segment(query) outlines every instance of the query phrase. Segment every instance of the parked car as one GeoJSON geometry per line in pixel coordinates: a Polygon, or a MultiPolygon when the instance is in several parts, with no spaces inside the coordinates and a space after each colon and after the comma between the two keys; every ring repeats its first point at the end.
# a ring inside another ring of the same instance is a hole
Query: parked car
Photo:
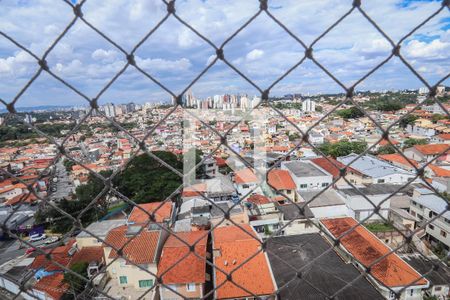
{"type": "Polygon", "coordinates": [[[49,237],[46,241],[45,239],[45,244],[51,244],[56,242],[60,240],[60,237],[56,236],[51,236],[53,237],[49,237]]]}
{"type": "Polygon", "coordinates": [[[30,237],[29,241],[32,242],[39,241],[47,238],[46,234],[41,234],[37,233],[37,234],[30,235],[30,237]]]}

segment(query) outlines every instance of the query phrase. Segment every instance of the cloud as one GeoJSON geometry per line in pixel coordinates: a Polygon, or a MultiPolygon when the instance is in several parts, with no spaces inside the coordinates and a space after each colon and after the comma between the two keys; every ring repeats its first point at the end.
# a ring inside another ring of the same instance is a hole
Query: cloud
{"type": "MultiPolygon", "coordinates": [[[[252,80],[262,87],[268,86],[303,57],[304,48],[266,15],[262,14],[223,46],[225,57],[252,80]]],[[[135,53],[136,63],[174,90],[183,90],[187,80],[195,78],[215,57],[215,49],[174,18],[169,18],[135,53]]],[[[97,91],[125,65],[125,55],[90,28],[78,20],[47,57],[50,68],[82,90],[97,91]]],[[[314,57],[344,83],[352,82],[360,77],[391,53],[391,44],[356,10],[314,45],[314,57]]],[[[0,1],[0,29],[40,57],[73,18],[72,8],[62,1],[53,2],[48,0],[17,1],[0,1]]],[[[128,0],[105,1],[100,5],[94,1],[87,1],[83,6],[84,18],[128,52],[168,13],[163,1],[128,0]]],[[[187,0],[176,2],[177,14],[194,28],[218,47],[258,11],[258,1],[187,0]]],[[[401,53],[431,84],[443,77],[450,70],[450,32],[445,30],[450,23],[444,14],[439,14],[411,36],[402,44],[401,53]]],[[[308,45],[352,7],[350,2],[343,0],[306,1],[288,0],[273,0],[271,13],[308,45]]],[[[419,20],[423,20],[440,7],[437,1],[417,1],[405,6],[398,5],[398,0],[364,1],[364,10],[395,43],[416,26],[419,20]]],[[[35,60],[5,39],[0,40],[0,98],[13,99],[15,94],[32,75],[37,66],[35,60]]],[[[301,92],[341,92],[324,72],[305,62],[273,89],[283,95],[283,88],[293,93],[297,87],[301,92]]],[[[227,86],[232,85],[234,90],[248,91],[249,85],[238,76],[230,83],[229,76],[236,73],[219,61],[207,73],[210,83],[195,84],[192,88],[196,96],[205,97],[225,92],[227,86]]],[[[368,89],[386,86],[397,88],[417,88],[421,83],[412,83],[409,70],[400,63],[388,64],[370,77],[370,82],[363,82],[368,89]]],[[[148,79],[132,76],[120,76],[122,93],[135,97],[127,100],[139,102],[150,98],[159,101],[168,99],[158,99],[161,95],[157,86],[153,90],[136,88],[142,82],[148,84],[148,79]]],[[[25,107],[27,101],[60,99],[62,93],[34,93],[40,88],[38,81],[35,88],[20,99],[25,107]]]]}
{"type": "Polygon", "coordinates": [[[259,49],[255,49],[246,54],[246,59],[249,61],[251,61],[259,59],[264,56],[264,51],[259,49]]]}
{"type": "Polygon", "coordinates": [[[91,56],[94,60],[99,60],[103,62],[111,62],[115,61],[118,57],[119,53],[117,51],[113,50],[110,50],[98,49],[94,51],[91,56]]]}
{"type": "Polygon", "coordinates": [[[178,60],[168,60],[160,58],[150,59],[151,58],[143,59],[137,56],[136,61],[139,66],[150,71],[161,71],[176,72],[185,71],[189,69],[192,65],[189,59],[185,58],[182,58],[178,60]]]}

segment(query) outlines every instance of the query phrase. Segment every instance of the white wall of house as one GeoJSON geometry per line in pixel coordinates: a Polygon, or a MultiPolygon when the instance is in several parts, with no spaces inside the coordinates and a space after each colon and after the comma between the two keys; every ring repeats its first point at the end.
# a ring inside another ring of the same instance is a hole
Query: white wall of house
{"type": "Polygon", "coordinates": [[[352,215],[352,211],[345,205],[329,205],[331,206],[311,207],[310,208],[316,219],[326,218],[339,217],[344,216],[348,216],[352,215]]]}
{"type": "MultiPolygon", "coordinates": [[[[374,206],[367,200],[363,196],[359,195],[350,196],[343,194],[344,201],[350,209],[349,214],[358,221],[363,220],[369,216],[374,210],[374,206]]],[[[390,198],[381,204],[380,211],[376,214],[372,215],[368,220],[371,221],[375,221],[381,219],[380,215],[387,219],[389,214],[390,198]]],[[[366,195],[369,200],[375,205],[379,205],[388,195],[366,195]]]]}

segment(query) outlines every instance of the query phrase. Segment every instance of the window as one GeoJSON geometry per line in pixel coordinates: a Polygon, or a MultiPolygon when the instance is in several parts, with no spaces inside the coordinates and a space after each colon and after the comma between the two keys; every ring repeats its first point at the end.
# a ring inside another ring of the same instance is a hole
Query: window
{"type": "Polygon", "coordinates": [[[417,206],[417,203],[414,201],[412,201],[412,204],[415,206],[417,206]]]}
{"type": "Polygon", "coordinates": [[[386,181],[383,179],[378,179],[377,183],[383,183],[386,181]]]}
{"type": "Polygon", "coordinates": [[[291,190],[287,190],[286,192],[287,194],[291,194],[291,190]]]}
{"type": "Polygon", "coordinates": [[[440,287],[436,286],[435,287],[434,289],[436,292],[441,291],[442,287],[438,286],[440,287]]]}
{"type": "Polygon", "coordinates": [[[120,276],[119,279],[120,284],[127,284],[127,276],[120,276]]]}
{"type": "Polygon", "coordinates": [[[300,184],[300,188],[304,188],[303,189],[307,188],[307,184],[300,184]]]}
{"type": "Polygon", "coordinates": [[[153,286],[153,280],[139,280],[139,286],[140,288],[151,287],[153,286]]]}
{"type": "Polygon", "coordinates": [[[431,224],[429,224],[428,227],[430,230],[434,230],[434,226],[431,224]]]}
{"type": "Polygon", "coordinates": [[[324,187],[328,186],[328,183],[322,183],[322,187],[324,187]]]}
{"type": "Polygon", "coordinates": [[[447,231],[446,233],[444,230],[441,230],[440,235],[444,237],[448,236],[447,235],[447,231]]]}
{"type": "Polygon", "coordinates": [[[395,297],[395,293],[391,291],[389,293],[389,299],[391,299],[395,297]]]}
{"type": "Polygon", "coordinates": [[[410,292],[410,296],[413,296],[414,292],[414,289],[411,289],[410,292]]]}
{"type": "Polygon", "coordinates": [[[188,283],[186,286],[187,291],[192,292],[194,292],[196,289],[195,283],[188,283]]]}

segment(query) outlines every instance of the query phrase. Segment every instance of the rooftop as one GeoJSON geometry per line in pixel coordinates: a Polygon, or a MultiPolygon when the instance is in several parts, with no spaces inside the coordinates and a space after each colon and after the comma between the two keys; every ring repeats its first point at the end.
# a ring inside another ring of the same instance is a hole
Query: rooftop
{"type": "Polygon", "coordinates": [[[339,192],[343,193],[349,196],[361,196],[361,193],[367,196],[378,195],[389,195],[397,192],[396,195],[406,193],[412,188],[409,186],[405,186],[407,187],[402,188],[398,185],[388,184],[370,184],[370,185],[359,187],[357,187],[358,190],[352,187],[347,187],[339,189],[339,192]]]}
{"type": "Polygon", "coordinates": [[[417,271],[425,276],[425,278],[429,280],[431,286],[438,285],[450,285],[450,268],[445,265],[442,261],[435,259],[428,259],[421,255],[403,255],[402,258],[417,271]],[[435,271],[434,266],[436,263],[440,268],[435,271]]]}
{"type": "Polygon", "coordinates": [[[167,284],[204,283],[206,280],[206,247],[208,235],[208,231],[192,231],[188,232],[180,232],[176,233],[176,238],[174,235],[170,235],[165,244],[162,252],[158,267],[158,276],[162,276],[162,283],[167,284]],[[189,250],[189,247],[178,239],[182,240],[190,246],[195,245],[195,254],[189,250]],[[175,266],[171,268],[174,264],[175,266]]]}
{"type": "MultiPolygon", "coordinates": [[[[109,231],[126,223],[126,220],[122,219],[119,219],[115,220],[107,220],[103,221],[95,222],[86,227],[86,231],[88,231],[95,235],[103,238],[107,235],[109,231]]],[[[77,238],[92,237],[94,237],[88,233],[84,231],[81,231],[77,236],[77,238]]]]}
{"type": "Polygon", "coordinates": [[[352,287],[345,289],[338,295],[337,299],[371,299],[373,300],[384,299],[370,283],[363,277],[355,279],[360,276],[360,272],[351,264],[346,263],[333,251],[328,251],[331,246],[322,238],[320,234],[315,233],[313,234],[307,234],[275,237],[269,240],[267,246],[269,259],[277,285],[281,290],[280,298],[286,300],[298,300],[301,293],[303,299],[309,300],[324,299],[341,289],[348,283],[352,282],[352,287]],[[296,270],[303,268],[301,279],[297,277],[296,270]],[[314,263],[308,264],[314,260],[314,263]]]}
{"type": "Polygon", "coordinates": [[[353,153],[346,156],[336,158],[341,162],[346,165],[351,164],[350,166],[354,169],[365,175],[373,178],[384,177],[388,175],[395,174],[400,174],[409,175],[413,178],[414,174],[408,171],[398,167],[394,166],[387,162],[383,160],[377,158],[370,155],[364,155],[356,159],[359,155],[353,153]]]}
{"type": "Polygon", "coordinates": [[[322,191],[317,191],[299,192],[300,196],[307,202],[309,201],[308,206],[312,208],[317,207],[330,206],[341,205],[345,205],[345,203],[337,193],[335,190],[329,189],[328,189],[315,198],[314,197],[322,191]],[[310,200],[314,198],[314,200],[310,200]]]}
{"type": "Polygon", "coordinates": [[[290,171],[297,177],[323,176],[325,176],[329,175],[329,174],[323,171],[313,164],[309,162],[305,161],[289,161],[291,162],[286,162],[282,163],[282,166],[284,166],[290,171]]]}
{"type": "Polygon", "coordinates": [[[295,190],[296,188],[295,182],[293,180],[288,170],[273,169],[268,172],[268,184],[277,190],[295,190]]]}
{"type": "MultiPolygon", "coordinates": [[[[424,279],[418,279],[422,276],[405,262],[395,253],[391,253],[378,262],[373,264],[377,260],[387,254],[392,250],[385,245],[375,236],[362,226],[357,226],[355,229],[340,239],[341,244],[349,253],[366,267],[371,266],[371,276],[384,285],[391,287],[401,287],[411,285],[427,285],[428,281],[424,279]]],[[[345,233],[358,224],[356,220],[350,217],[343,218],[327,219],[320,221],[332,235],[336,238],[345,233]]]]}
{"type": "MultiPolygon", "coordinates": [[[[145,229],[138,233],[131,235],[127,235],[128,227],[129,226],[123,225],[122,226],[112,229],[108,234],[105,240],[104,247],[109,247],[109,244],[116,249],[121,249],[123,246],[123,256],[135,264],[147,264],[156,262],[156,255],[157,249],[161,236],[161,232],[145,229]]],[[[109,258],[116,258],[118,254],[116,250],[112,249],[109,255],[109,258]]]]}
{"type": "Polygon", "coordinates": [[[156,222],[161,223],[171,218],[172,212],[172,202],[154,202],[150,203],[142,204],[134,207],[129,216],[128,221],[130,223],[144,224],[149,223],[150,219],[150,215],[154,213],[156,222]]]}
{"type": "Polygon", "coordinates": [[[227,274],[232,272],[232,282],[228,281],[226,275],[219,271],[215,270],[215,286],[220,286],[215,292],[215,297],[223,299],[234,298],[242,298],[254,295],[268,295],[274,293],[275,289],[269,264],[265,254],[260,249],[260,243],[255,232],[249,225],[244,224],[239,226],[227,226],[215,228],[212,233],[213,239],[214,264],[227,274]],[[239,287],[234,283],[245,287],[246,291],[239,287]]]}

